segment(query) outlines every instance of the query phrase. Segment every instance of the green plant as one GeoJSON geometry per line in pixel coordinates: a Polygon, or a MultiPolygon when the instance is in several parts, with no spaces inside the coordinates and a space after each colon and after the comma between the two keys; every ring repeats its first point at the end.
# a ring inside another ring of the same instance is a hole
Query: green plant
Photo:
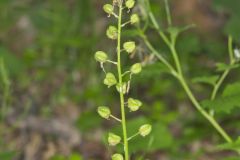
{"type": "MultiPolygon", "coordinates": [[[[106,34],[108,38],[117,41],[117,46],[116,50],[117,54],[117,58],[116,62],[109,60],[109,56],[103,51],[96,51],[95,56],[96,61],[100,62],[102,69],[106,75],[103,83],[109,87],[115,86],[119,94],[120,102],[121,118],[118,118],[112,114],[110,108],[106,106],[102,106],[98,107],[98,112],[100,116],[106,119],[112,118],[121,123],[122,127],[122,131],[123,137],[120,136],[114,133],[108,133],[108,141],[109,145],[114,146],[118,144],[123,141],[124,150],[124,154],[125,160],[129,160],[130,158],[128,144],[130,140],[138,135],[145,137],[150,133],[152,129],[151,125],[147,124],[141,125],[137,133],[132,136],[128,137],[127,128],[125,105],[126,104],[131,112],[136,111],[142,106],[142,102],[140,100],[132,98],[128,98],[127,102],[125,101],[125,97],[128,92],[130,88],[130,84],[132,76],[140,73],[142,69],[141,63],[136,63],[132,65],[128,71],[123,72],[123,68],[121,60],[123,55],[124,57],[125,51],[129,56],[135,51],[136,45],[134,41],[128,41],[123,44],[123,50],[122,47],[122,28],[129,24],[136,24],[139,22],[139,18],[137,14],[133,14],[127,22],[123,23],[122,24],[123,12],[126,8],[129,13],[135,4],[135,0],[125,0],[127,1],[119,0],[114,0],[112,4],[105,4],[102,9],[107,13],[109,17],[112,15],[118,20],[117,27],[112,25],[107,29],[106,34]],[[117,67],[117,79],[113,73],[105,71],[104,66],[105,63],[111,63],[117,67]],[[115,13],[115,10],[116,6],[119,12],[115,13]]],[[[119,160],[124,159],[122,155],[117,153],[112,156],[112,160],[119,160]]]]}
{"type": "Polygon", "coordinates": [[[9,77],[7,71],[5,67],[4,61],[1,57],[0,60],[0,73],[2,84],[1,82],[2,86],[1,84],[2,88],[1,86],[3,92],[1,93],[3,94],[1,98],[1,114],[2,112],[1,116],[3,120],[5,116],[6,115],[8,103],[10,97],[9,93],[10,95],[10,82],[9,77]]]}
{"type": "MultiPolygon", "coordinates": [[[[177,79],[185,91],[187,95],[195,107],[208,121],[218,132],[225,140],[229,144],[238,144],[231,137],[221,126],[217,121],[215,117],[215,112],[219,110],[218,108],[223,108],[215,105],[220,105],[224,106],[224,111],[228,111],[238,106],[239,106],[239,97],[235,97],[238,95],[239,96],[239,90],[235,87],[237,87],[239,83],[235,84],[231,87],[226,88],[221,99],[216,99],[216,97],[219,92],[219,90],[230,71],[235,68],[239,67],[239,50],[233,50],[233,41],[231,36],[229,36],[228,40],[229,64],[219,63],[217,65],[217,71],[223,72],[220,76],[202,77],[197,78],[197,81],[207,83],[212,85],[213,89],[209,100],[205,101],[202,103],[198,100],[193,93],[187,80],[182,69],[180,60],[178,52],[176,48],[177,39],[182,32],[194,26],[192,25],[181,28],[176,27],[172,25],[172,20],[167,0],[165,0],[165,5],[167,20],[168,27],[166,31],[163,30],[158,23],[153,13],[150,5],[149,0],[143,0],[144,5],[146,10],[147,18],[146,22],[144,27],[138,27],[137,29],[140,36],[145,43],[146,46],[157,59],[165,65],[169,73],[177,79]],[[155,48],[150,42],[146,34],[147,27],[150,22],[161,38],[169,49],[173,59],[174,65],[166,58],[165,58],[163,54],[159,52],[155,48]],[[231,95],[236,95],[234,97],[231,95]]],[[[239,154],[240,152],[239,145],[230,145],[233,146],[238,146],[234,148],[239,154]]]]}

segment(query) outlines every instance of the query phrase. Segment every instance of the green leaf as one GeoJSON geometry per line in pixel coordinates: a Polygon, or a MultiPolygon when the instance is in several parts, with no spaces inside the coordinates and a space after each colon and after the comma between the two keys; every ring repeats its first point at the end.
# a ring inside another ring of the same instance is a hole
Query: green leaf
{"type": "Polygon", "coordinates": [[[214,86],[216,83],[219,77],[220,76],[204,76],[200,77],[196,77],[192,79],[192,82],[195,83],[203,83],[207,84],[212,85],[214,86]]]}
{"type": "Polygon", "coordinates": [[[218,149],[223,150],[232,150],[236,151],[240,150],[240,136],[237,140],[231,143],[225,143],[217,146],[218,149]]]}
{"type": "Polygon", "coordinates": [[[216,64],[217,70],[218,71],[223,71],[233,69],[240,67],[240,65],[238,64],[230,65],[223,63],[218,63],[216,64]]]}
{"type": "Polygon", "coordinates": [[[236,95],[240,94],[240,82],[236,82],[238,83],[234,83],[227,86],[224,91],[222,95],[222,96],[227,97],[227,96],[236,95]]]}
{"type": "Polygon", "coordinates": [[[212,109],[216,112],[218,113],[222,112],[226,113],[230,113],[233,109],[237,107],[240,108],[240,83],[235,83],[228,85],[223,92],[222,96],[212,101],[210,100],[206,100],[202,102],[202,105],[207,108],[212,109]]]}

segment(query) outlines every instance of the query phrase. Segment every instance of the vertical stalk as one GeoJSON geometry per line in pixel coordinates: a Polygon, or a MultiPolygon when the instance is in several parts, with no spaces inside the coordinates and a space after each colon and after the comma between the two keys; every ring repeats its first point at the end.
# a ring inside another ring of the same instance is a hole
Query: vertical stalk
{"type": "MultiPolygon", "coordinates": [[[[122,18],[122,2],[119,2],[119,7],[118,24],[118,31],[117,48],[117,62],[118,78],[120,86],[122,86],[123,82],[122,77],[121,60],[121,42],[122,18]]],[[[123,136],[124,150],[124,152],[125,160],[129,160],[128,145],[127,131],[126,120],[125,110],[124,103],[124,96],[122,92],[119,92],[120,98],[121,116],[121,120],[123,136]]]]}

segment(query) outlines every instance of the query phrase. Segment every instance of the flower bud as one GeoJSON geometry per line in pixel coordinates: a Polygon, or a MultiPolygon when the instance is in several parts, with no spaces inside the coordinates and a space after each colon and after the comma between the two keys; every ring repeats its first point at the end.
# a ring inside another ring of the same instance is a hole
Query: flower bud
{"type": "Polygon", "coordinates": [[[135,4],[135,0],[127,0],[125,4],[128,9],[129,9],[133,8],[135,4]]]}
{"type": "Polygon", "coordinates": [[[141,63],[137,63],[133,65],[132,65],[130,70],[132,74],[137,74],[141,72],[142,68],[142,67],[141,63]]]}
{"type": "Polygon", "coordinates": [[[115,154],[112,156],[112,160],[124,160],[122,155],[120,154],[115,154]]]}
{"type": "Polygon", "coordinates": [[[117,82],[117,81],[113,73],[107,73],[105,79],[104,80],[104,84],[108,86],[109,87],[110,87],[116,84],[117,82]]]}
{"type": "Polygon", "coordinates": [[[139,134],[144,137],[148,135],[148,133],[149,135],[152,129],[152,126],[149,124],[144,124],[146,125],[142,125],[139,129],[139,134]]]}
{"type": "Polygon", "coordinates": [[[109,133],[108,137],[108,141],[109,145],[114,146],[120,143],[121,139],[121,137],[112,133],[109,133]]]}
{"type": "Polygon", "coordinates": [[[132,53],[135,49],[136,47],[135,42],[131,41],[127,42],[126,41],[123,45],[123,48],[127,51],[125,52],[132,53]]]}
{"type": "Polygon", "coordinates": [[[142,107],[142,102],[136,99],[130,98],[128,100],[128,106],[131,111],[137,111],[138,110],[141,105],[142,107]]]}
{"type": "Polygon", "coordinates": [[[118,33],[118,31],[116,27],[114,26],[109,26],[106,32],[107,37],[114,40],[117,39],[118,33]]]}
{"type": "Polygon", "coordinates": [[[96,61],[103,63],[107,61],[108,57],[106,53],[102,51],[98,51],[95,53],[95,57],[96,61]]]}
{"type": "Polygon", "coordinates": [[[113,13],[114,9],[114,7],[110,4],[105,4],[103,7],[103,9],[106,13],[111,14],[113,13]]]}
{"type": "Polygon", "coordinates": [[[121,93],[125,94],[127,91],[127,84],[126,83],[122,83],[122,85],[119,84],[119,82],[116,86],[117,91],[120,93],[121,93]]]}
{"type": "Polygon", "coordinates": [[[130,20],[131,24],[138,23],[139,23],[140,19],[139,21],[139,16],[137,14],[133,14],[132,16],[131,14],[130,20]]]}
{"type": "Polygon", "coordinates": [[[97,110],[99,115],[103,118],[108,119],[110,117],[111,113],[110,109],[109,108],[104,106],[100,106],[100,108],[99,106],[97,110]]]}

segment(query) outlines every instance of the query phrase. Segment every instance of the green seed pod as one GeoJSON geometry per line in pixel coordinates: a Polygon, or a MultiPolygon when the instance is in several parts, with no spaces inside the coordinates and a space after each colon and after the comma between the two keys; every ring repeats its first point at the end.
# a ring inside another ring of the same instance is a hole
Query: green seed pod
{"type": "Polygon", "coordinates": [[[122,155],[120,154],[115,154],[112,156],[112,160],[124,160],[122,155]]]}
{"type": "Polygon", "coordinates": [[[108,141],[109,145],[114,146],[120,143],[121,139],[121,137],[112,133],[109,133],[108,136],[108,141]]]}
{"type": "Polygon", "coordinates": [[[130,98],[128,100],[128,106],[131,111],[137,111],[139,108],[140,107],[142,106],[142,102],[136,99],[130,98]]]}
{"type": "Polygon", "coordinates": [[[95,57],[96,61],[103,63],[107,61],[108,57],[106,53],[102,51],[98,51],[95,53],[95,57]]]}
{"type": "Polygon", "coordinates": [[[130,20],[131,24],[138,23],[139,23],[140,20],[138,15],[137,14],[133,14],[132,16],[131,14],[130,20]]]}
{"type": "Polygon", "coordinates": [[[127,0],[125,4],[128,9],[129,9],[133,8],[135,4],[135,0],[127,0]]]}
{"type": "Polygon", "coordinates": [[[148,133],[149,135],[152,129],[152,126],[149,124],[144,124],[146,125],[142,125],[139,129],[139,134],[144,137],[148,135],[148,133]]]}
{"type": "Polygon", "coordinates": [[[141,63],[137,63],[133,65],[132,65],[130,70],[132,74],[137,74],[141,72],[142,71],[142,67],[141,63]]]}
{"type": "Polygon", "coordinates": [[[105,4],[103,7],[103,9],[106,13],[111,14],[113,13],[114,9],[114,7],[110,4],[105,4]]]}
{"type": "Polygon", "coordinates": [[[108,86],[109,87],[113,86],[113,85],[117,84],[117,81],[113,73],[107,73],[105,79],[104,80],[104,84],[108,86]]]}
{"type": "Polygon", "coordinates": [[[105,106],[100,106],[100,108],[99,106],[97,110],[98,112],[98,113],[102,118],[109,119],[109,118],[111,114],[111,112],[109,108],[105,106]]]}
{"type": "Polygon", "coordinates": [[[114,26],[109,26],[106,32],[107,37],[114,40],[117,39],[118,35],[118,31],[116,27],[114,26]]]}
{"type": "Polygon", "coordinates": [[[124,83],[121,85],[118,83],[116,86],[117,91],[120,93],[126,94],[127,90],[127,85],[128,84],[124,83]]]}
{"type": "Polygon", "coordinates": [[[123,48],[127,51],[125,52],[132,53],[135,49],[136,47],[135,42],[131,41],[127,42],[126,41],[123,45],[123,48]]]}

